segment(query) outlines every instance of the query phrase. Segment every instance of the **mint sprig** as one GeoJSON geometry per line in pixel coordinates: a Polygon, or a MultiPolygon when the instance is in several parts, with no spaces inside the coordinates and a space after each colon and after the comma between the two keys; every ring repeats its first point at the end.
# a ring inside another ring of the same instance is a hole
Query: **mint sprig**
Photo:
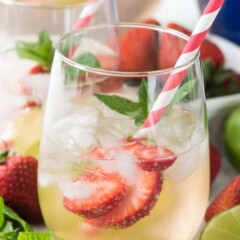
{"type": "MultiPolygon", "coordinates": [[[[94,68],[102,67],[99,61],[96,57],[95,55],[90,52],[85,52],[80,55],[74,58],[73,61],[82,65],[94,68]]],[[[85,73],[85,71],[69,65],[67,65],[65,70],[65,74],[66,82],[73,82],[73,80],[74,80],[84,73],[85,73]]]]}
{"type": "Polygon", "coordinates": [[[128,116],[133,119],[136,125],[139,126],[144,123],[145,118],[146,120],[148,109],[147,111],[148,97],[147,88],[147,84],[145,80],[143,80],[141,84],[138,92],[138,96],[139,102],[135,102],[125,98],[114,95],[110,95],[96,94],[95,95],[99,101],[103,102],[104,104],[113,110],[121,114],[128,116]]]}
{"type": "Polygon", "coordinates": [[[51,238],[51,233],[40,233],[32,232],[32,229],[28,223],[24,220],[15,212],[5,204],[3,199],[4,198],[0,197],[0,239],[7,240],[50,240],[51,238]]]}
{"type": "Polygon", "coordinates": [[[52,235],[51,233],[47,232],[46,233],[42,232],[20,232],[17,240],[50,240],[52,235]]]}
{"type": "Polygon", "coordinates": [[[181,101],[189,95],[193,90],[197,82],[196,78],[191,80],[187,81],[182,84],[176,93],[174,97],[168,106],[167,110],[165,111],[165,115],[169,113],[174,105],[181,101]]]}
{"type": "MultiPolygon", "coordinates": [[[[127,116],[133,119],[136,125],[136,126],[140,127],[145,121],[148,116],[153,104],[150,100],[149,95],[148,89],[148,85],[146,81],[142,80],[138,93],[138,103],[125,98],[115,95],[111,95],[95,94],[96,98],[103,103],[108,107],[113,110],[119,113],[127,116]]],[[[189,95],[193,90],[197,82],[196,78],[191,80],[186,81],[180,86],[174,97],[170,103],[166,111],[164,116],[168,114],[171,110],[174,105],[181,101],[189,95]]],[[[155,99],[154,103],[157,100],[155,99]]]]}
{"type": "Polygon", "coordinates": [[[46,30],[42,30],[44,31],[41,31],[38,37],[38,41],[35,43],[30,43],[22,41],[18,41],[16,44],[15,48],[17,53],[19,57],[25,59],[29,59],[35,61],[42,67],[47,70],[50,70],[52,65],[54,54],[55,49],[54,49],[52,41],[49,34],[46,30]]]}

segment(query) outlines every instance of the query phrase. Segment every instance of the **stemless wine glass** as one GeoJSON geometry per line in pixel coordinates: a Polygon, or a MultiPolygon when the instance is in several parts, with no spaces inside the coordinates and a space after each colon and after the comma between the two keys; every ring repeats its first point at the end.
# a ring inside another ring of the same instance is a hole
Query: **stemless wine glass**
{"type": "Polygon", "coordinates": [[[121,24],[90,27],[66,34],[58,43],[51,75],[51,79],[41,142],[38,178],[38,185],[41,209],[47,226],[52,231],[56,239],[74,240],[79,239],[110,240],[132,240],[136,239],[149,240],[192,240],[200,227],[208,201],[209,187],[209,146],[204,92],[199,53],[182,66],[173,67],[189,37],[173,30],[142,24],[121,24]],[[149,113],[161,90],[171,74],[184,70],[188,70],[182,83],[159,122],[140,138],[135,137],[149,113]]]}
{"type": "Polygon", "coordinates": [[[0,138],[6,141],[13,142],[18,153],[23,154],[32,154],[37,156],[37,148],[40,139],[42,112],[39,106],[44,103],[47,94],[49,79],[49,74],[54,53],[55,42],[65,33],[75,28],[110,22],[111,23],[118,20],[117,12],[114,4],[114,0],[100,0],[96,1],[78,0],[71,0],[67,1],[57,0],[0,0],[0,14],[1,18],[0,25],[0,109],[0,138]],[[31,107],[36,106],[27,111],[25,107],[31,107]],[[32,133],[26,136],[26,132],[32,133]]]}

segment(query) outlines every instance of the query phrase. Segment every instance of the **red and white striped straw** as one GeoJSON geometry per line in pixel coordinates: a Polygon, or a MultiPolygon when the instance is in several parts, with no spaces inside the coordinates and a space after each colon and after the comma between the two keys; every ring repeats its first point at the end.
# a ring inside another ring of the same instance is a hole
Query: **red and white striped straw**
{"type": "Polygon", "coordinates": [[[77,20],[74,25],[73,24],[72,30],[75,30],[84,27],[88,26],[92,20],[102,4],[102,1],[98,0],[89,0],[88,2],[91,4],[86,5],[83,9],[77,20]]]}
{"type": "MultiPolygon", "coordinates": [[[[186,45],[175,66],[176,67],[182,66],[194,58],[198,51],[210,28],[222,6],[225,0],[210,0],[204,11],[195,28],[189,40],[186,45]]],[[[146,137],[146,136],[150,130],[153,130],[154,126],[160,121],[163,115],[174,96],[182,82],[188,70],[189,69],[185,69],[180,71],[172,73],[164,86],[148,116],[146,120],[134,137],[139,138],[146,137]]]]}

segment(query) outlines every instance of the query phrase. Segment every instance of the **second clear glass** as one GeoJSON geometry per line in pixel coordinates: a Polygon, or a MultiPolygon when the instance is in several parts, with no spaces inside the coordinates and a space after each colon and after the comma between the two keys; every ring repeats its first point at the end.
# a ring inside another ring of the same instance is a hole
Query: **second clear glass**
{"type": "Polygon", "coordinates": [[[118,20],[117,11],[115,7],[114,0],[100,0],[96,1],[78,0],[71,0],[67,1],[57,0],[37,0],[33,1],[25,0],[0,0],[0,76],[0,119],[1,123],[0,128],[0,133],[1,139],[9,143],[9,147],[13,147],[18,154],[29,154],[38,158],[38,149],[40,138],[42,119],[42,106],[46,99],[48,89],[50,72],[56,43],[62,35],[70,31],[74,28],[82,26],[80,20],[92,13],[92,18],[88,19],[87,26],[96,25],[106,23],[112,23],[118,20]],[[34,132],[26,137],[26,132],[34,132]]]}

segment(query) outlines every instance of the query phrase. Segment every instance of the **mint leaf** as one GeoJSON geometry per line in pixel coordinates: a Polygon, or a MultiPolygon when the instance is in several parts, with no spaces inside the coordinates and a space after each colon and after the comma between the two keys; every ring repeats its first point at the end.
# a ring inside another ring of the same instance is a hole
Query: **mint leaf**
{"type": "Polygon", "coordinates": [[[95,95],[99,101],[103,102],[104,104],[113,110],[124,115],[126,115],[134,119],[137,115],[138,116],[141,111],[139,103],[134,102],[125,98],[120,97],[115,95],[109,95],[95,94],[95,95]]]}
{"type": "Polygon", "coordinates": [[[27,231],[32,231],[32,230],[29,224],[24,220],[16,213],[10,208],[9,207],[5,205],[3,209],[3,213],[5,217],[5,219],[7,219],[13,222],[14,222],[22,228],[22,230],[27,231]]]}
{"type": "Polygon", "coordinates": [[[66,56],[68,56],[70,53],[80,41],[82,37],[82,35],[77,35],[79,36],[72,36],[71,39],[64,44],[61,49],[63,54],[66,56]]]}
{"type": "MultiPolygon", "coordinates": [[[[148,85],[146,81],[142,80],[138,93],[139,102],[133,102],[128,99],[120,97],[115,95],[111,95],[95,94],[98,100],[103,103],[111,109],[121,114],[131,117],[134,121],[137,126],[142,126],[148,116],[149,111],[152,107],[152,103],[150,100],[148,93],[148,85]]],[[[188,96],[192,92],[197,81],[196,79],[192,79],[182,84],[179,88],[171,102],[166,110],[165,114],[169,113],[173,106],[188,96]]]]}
{"type": "Polygon", "coordinates": [[[147,84],[145,80],[142,80],[139,90],[138,94],[139,102],[134,102],[128,99],[114,95],[110,95],[96,94],[95,95],[99,101],[103,103],[111,109],[121,114],[128,116],[133,119],[135,123],[137,126],[141,126],[144,122],[148,115],[148,101],[147,84]]]}
{"type": "Polygon", "coordinates": [[[143,112],[142,113],[146,119],[147,115],[148,117],[148,86],[146,81],[144,80],[142,80],[142,82],[139,88],[138,95],[139,101],[139,105],[140,103],[143,112]]]}
{"type": "Polygon", "coordinates": [[[5,218],[3,212],[4,206],[4,202],[1,196],[0,199],[0,231],[1,229],[4,225],[5,221],[5,218]]]}
{"type": "Polygon", "coordinates": [[[29,43],[22,41],[18,41],[16,44],[15,48],[17,53],[19,57],[25,59],[29,59],[37,62],[39,65],[48,70],[50,70],[53,61],[54,53],[54,49],[53,44],[50,38],[49,33],[45,30],[44,30],[39,34],[37,43],[29,43]]]}
{"type": "Polygon", "coordinates": [[[0,235],[0,239],[3,240],[1,239],[6,240],[17,240],[18,235],[19,233],[19,229],[14,229],[12,223],[13,222],[7,222],[6,224],[6,228],[5,226],[4,229],[1,230],[0,235]]]}
{"type": "Polygon", "coordinates": [[[82,54],[75,58],[74,57],[74,61],[85,66],[92,67],[96,68],[101,66],[100,63],[96,57],[90,52],[86,52],[82,54]]]}
{"type": "Polygon", "coordinates": [[[35,232],[20,232],[20,233],[17,240],[50,240],[52,235],[51,233],[35,232]]]}
{"type": "Polygon", "coordinates": [[[177,91],[174,97],[170,103],[164,115],[168,114],[171,110],[174,105],[181,101],[191,93],[189,92],[192,92],[197,81],[196,79],[192,79],[182,84],[177,91]]]}
{"type": "MultiPolygon", "coordinates": [[[[90,52],[86,52],[82,54],[73,59],[73,61],[74,61],[85,66],[96,68],[101,66],[99,60],[97,59],[95,55],[94,55],[90,52]]],[[[66,78],[67,82],[71,82],[85,72],[84,70],[78,69],[74,67],[68,65],[67,67],[66,65],[66,78]]]]}

